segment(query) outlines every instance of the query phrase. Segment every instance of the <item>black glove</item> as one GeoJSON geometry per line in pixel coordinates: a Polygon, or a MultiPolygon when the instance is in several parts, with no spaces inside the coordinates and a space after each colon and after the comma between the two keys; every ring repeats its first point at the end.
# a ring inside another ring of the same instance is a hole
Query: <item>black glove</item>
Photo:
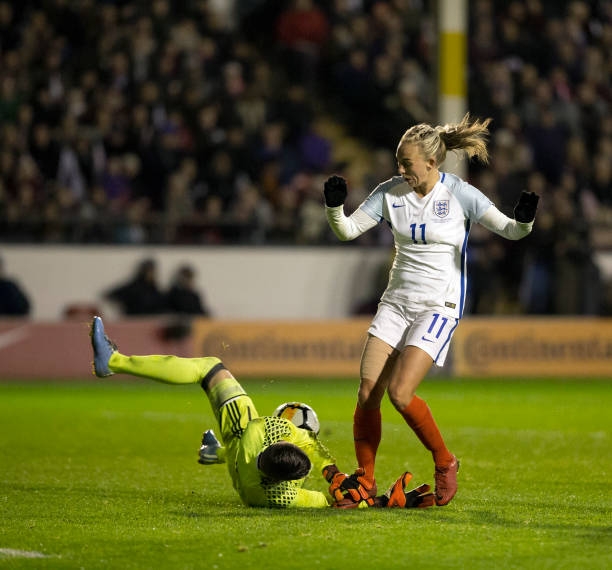
{"type": "Polygon", "coordinates": [[[324,193],[326,206],[331,207],[335,207],[343,205],[347,195],[347,185],[345,179],[339,176],[333,175],[324,184],[324,193]]]}
{"type": "Polygon", "coordinates": [[[522,191],[518,202],[514,208],[514,217],[517,222],[526,223],[532,222],[534,220],[537,208],[539,197],[536,193],[530,192],[522,191]]]}

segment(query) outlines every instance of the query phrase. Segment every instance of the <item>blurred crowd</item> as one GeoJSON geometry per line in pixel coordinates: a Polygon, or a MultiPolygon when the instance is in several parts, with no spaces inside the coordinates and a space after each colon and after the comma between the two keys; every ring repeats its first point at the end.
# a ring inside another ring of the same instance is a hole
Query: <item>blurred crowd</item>
{"type": "Polygon", "coordinates": [[[470,17],[470,109],[477,115],[492,117],[491,167],[471,171],[473,183],[484,190],[505,213],[510,214],[519,189],[524,188],[542,196],[533,235],[528,239],[514,244],[491,239],[484,233],[472,236],[474,280],[473,310],[477,312],[502,311],[519,283],[521,305],[528,313],[564,313],[595,314],[612,308],[601,274],[592,254],[599,248],[612,248],[612,119],[610,104],[612,99],[612,3],[601,1],[546,2],[538,0],[505,3],[501,10],[488,0],[473,1],[470,17]],[[490,286],[510,294],[493,296],[489,290],[490,286]]]}
{"type": "Polygon", "coordinates": [[[2,64],[0,115],[2,119],[0,210],[0,238],[5,241],[137,243],[192,243],[293,242],[295,229],[289,217],[298,211],[298,198],[310,190],[312,174],[330,165],[330,145],[314,129],[312,105],[302,84],[291,85],[267,58],[268,43],[244,40],[236,13],[215,2],[171,2],[167,0],[108,2],[57,0],[25,1],[19,4],[0,1],[0,33],[2,64]]]}
{"type": "MultiPolygon", "coordinates": [[[[355,207],[377,183],[395,174],[394,148],[405,129],[418,122],[436,122],[436,32],[433,0],[234,0],[169,1],[24,0],[20,3],[0,1],[0,242],[226,244],[336,244],[322,214],[321,183],[331,172],[346,175],[351,186],[349,207],[355,207]],[[353,156],[336,152],[351,138],[359,141],[353,156]]],[[[474,115],[493,117],[490,167],[471,166],[469,179],[508,214],[523,187],[542,195],[536,228],[530,240],[508,244],[475,228],[472,237],[472,312],[594,313],[610,309],[592,250],[612,246],[612,132],[611,97],[612,9],[610,1],[476,0],[469,2],[469,108],[474,115]],[[564,282],[562,295],[555,283],[564,282]]],[[[361,237],[360,245],[385,245],[392,239],[383,226],[361,237]]]]}

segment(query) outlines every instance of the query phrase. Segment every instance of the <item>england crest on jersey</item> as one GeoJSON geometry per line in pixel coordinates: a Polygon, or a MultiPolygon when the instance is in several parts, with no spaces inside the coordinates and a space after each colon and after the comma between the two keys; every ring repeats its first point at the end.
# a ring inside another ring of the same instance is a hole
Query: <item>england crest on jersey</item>
{"type": "Polygon", "coordinates": [[[434,212],[437,217],[443,218],[447,216],[449,212],[449,199],[445,200],[434,200],[434,212]]]}

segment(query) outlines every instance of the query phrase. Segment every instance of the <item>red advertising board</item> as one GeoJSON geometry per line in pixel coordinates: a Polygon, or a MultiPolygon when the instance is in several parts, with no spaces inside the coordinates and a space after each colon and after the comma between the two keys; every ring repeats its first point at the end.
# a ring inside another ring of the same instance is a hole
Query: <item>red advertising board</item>
{"type": "MultiPolygon", "coordinates": [[[[55,378],[86,378],[91,375],[92,354],[89,333],[89,322],[36,323],[25,320],[0,320],[0,379],[30,378],[34,379],[55,378]]],[[[125,354],[173,354],[181,356],[192,356],[191,341],[189,336],[176,340],[169,338],[179,336],[182,329],[165,320],[155,319],[138,319],[129,321],[105,322],[105,327],[108,334],[125,354]]]]}

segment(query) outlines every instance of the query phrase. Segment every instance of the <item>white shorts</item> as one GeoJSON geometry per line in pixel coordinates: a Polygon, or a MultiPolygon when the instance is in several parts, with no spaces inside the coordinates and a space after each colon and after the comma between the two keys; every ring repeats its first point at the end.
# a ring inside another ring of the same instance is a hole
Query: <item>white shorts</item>
{"type": "Polygon", "coordinates": [[[400,351],[407,346],[415,346],[423,350],[430,355],[437,366],[443,366],[449,349],[451,338],[460,320],[430,309],[422,312],[408,309],[398,304],[386,301],[380,303],[376,314],[369,328],[368,332],[400,351]]]}

